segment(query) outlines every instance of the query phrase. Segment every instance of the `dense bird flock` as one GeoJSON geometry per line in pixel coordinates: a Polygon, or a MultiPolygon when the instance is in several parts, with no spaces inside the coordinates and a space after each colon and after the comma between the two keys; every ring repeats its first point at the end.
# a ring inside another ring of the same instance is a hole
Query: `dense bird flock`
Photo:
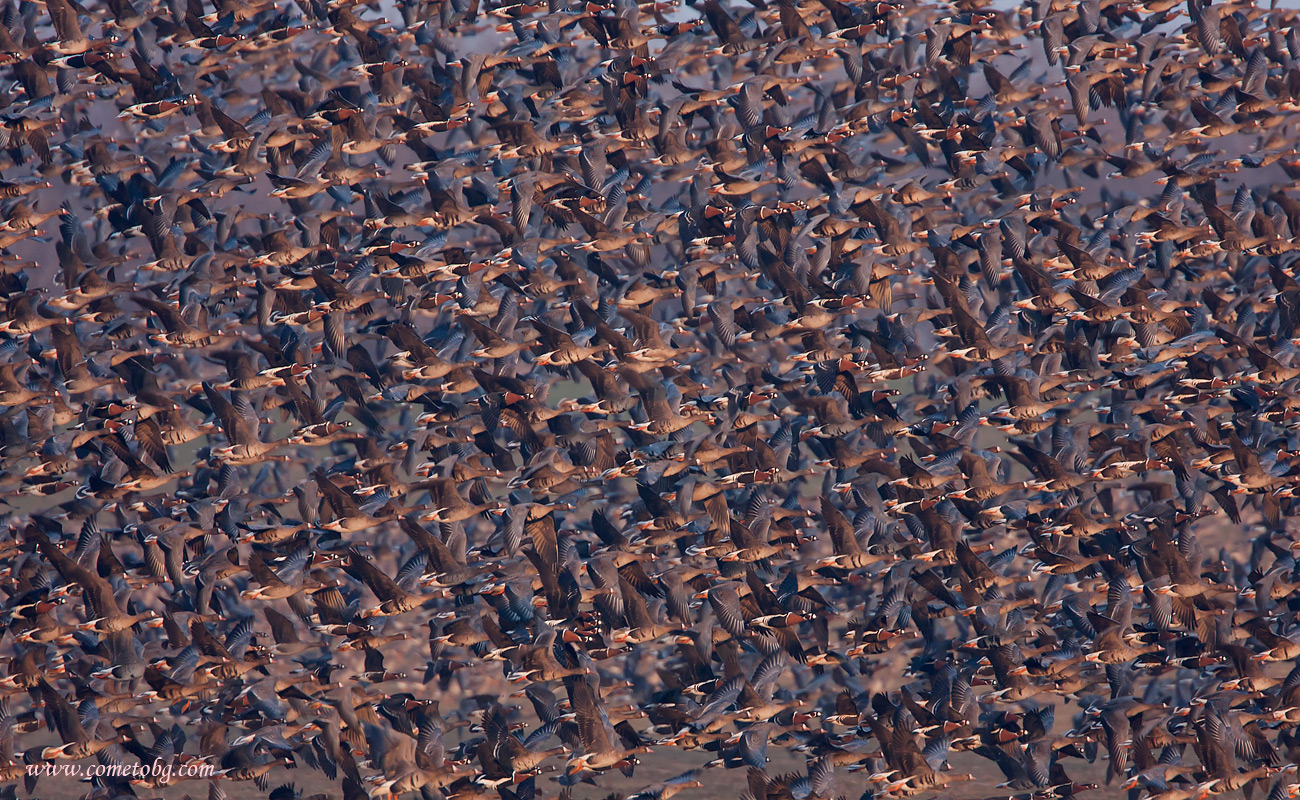
{"type": "Polygon", "coordinates": [[[1,144],[0,484],[3,488],[0,797],[228,797],[525,800],[615,795],[664,800],[684,790],[752,800],[902,796],[1291,798],[1300,791],[1300,566],[1293,514],[1300,488],[1299,172],[1300,34],[1296,11],[1196,0],[1049,0],[1030,6],[866,0],[439,2],[3,1],[0,5],[1,144]],[[213,774],[100,770],[82,783],[48,777],[47,764],[147,766],[210,765],[213,774]],[[649,759],[683,770],[665,782],[646,778],[649,759]]]}

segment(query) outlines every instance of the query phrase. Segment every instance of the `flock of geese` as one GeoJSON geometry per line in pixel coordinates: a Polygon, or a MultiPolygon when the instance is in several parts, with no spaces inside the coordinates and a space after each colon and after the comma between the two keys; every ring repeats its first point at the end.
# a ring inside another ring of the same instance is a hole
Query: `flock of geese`
{"type": "Polygon", "coordinates": [[[1295,10],[1200,0],[1045,0],[1032,4],[898,0],[397,0],[396,5],[339,0],[0,0],[0,797],[513,800],[742,797],[748,800],[927,797],[1296,798],[1300,748],[1300,378],[1300,20],[1295,10]]]}

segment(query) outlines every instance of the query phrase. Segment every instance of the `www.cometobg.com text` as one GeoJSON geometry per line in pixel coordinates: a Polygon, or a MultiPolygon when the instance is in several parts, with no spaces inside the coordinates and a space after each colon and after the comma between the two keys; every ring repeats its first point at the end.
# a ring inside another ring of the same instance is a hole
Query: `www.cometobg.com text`
{"type": "Polygon", "coordinates": [[[205,778],[214,776],[216,772],[215,766],[207,763],[174,764],[158,761],[151,764],[107,764],[47,763],[27,765],[26,771],[29,776],[50,777],[61,776],[82,779],[101,777],[112,777],[144,780],[148,779],[165,783],[172,779],[205,778]]]}

